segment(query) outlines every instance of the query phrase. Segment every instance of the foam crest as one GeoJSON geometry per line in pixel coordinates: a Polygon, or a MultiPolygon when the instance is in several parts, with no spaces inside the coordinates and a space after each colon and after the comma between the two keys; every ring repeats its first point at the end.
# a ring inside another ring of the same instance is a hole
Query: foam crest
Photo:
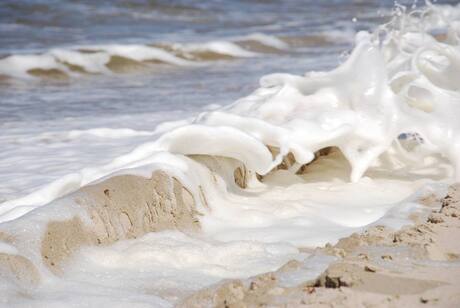
{"type": "Polygon", "coordinates": [[[14,54],[0,59],[0,75],[16,78],[49,77],[60,77],[64,76],[73,77],[83,74],[111,74],[115,72],[122,72],[141,67],[157,62],[177,66],[195,66],[199,63],[228,58],[245,58],[257,56],[259,54],[240,46],[241,41],[250,41],[257,42],[265,46],[281,50],[287,49],[288,45],[278,38],[260,33],[256,33],[240,38],[235,38],[234,41],[219,40],[201,43],[170,43],[152,45],[130,44],[114,44],[77,46],[69,48],[55,48],[40,54],[14,54]]]}
{"type": "Polygon", "coordinates": [[[101,51],[108,53],[111,56],[117,56],[132,60],[141,62],[144,61],[152,61],[154,60],[170,64],[177,65],[186,65],[191,64],[190,62],[179,58],[171,54],[164,50],[152,46],[138,45],[104,45],[100,46],[95,46],[85,47],[84,50],[96,52],[101,51]]]}
{"type": "Polygon", "coordinates": [[[64,72],[68,71],[67,67],[60,63],[58,63],[54,57],[46,54],[41,55],[15,55],[9,56],[0,60],[0,74],[13,77],[20,78],[29,78],[32,76],[27,73],[34,70],[50,71],[55,70],[63,71],[64,72]]]}
{"type": "Polygon", "coordinates": [[[176,44],[172,45],[172,48],[179,51],[193,55],[199,56],[209,52],[221,55],[233,57],[253,57],[257,55],[256,53],[246,50],[236,44],[232,42],[224,41],[212,41],[212,42],[196,44],[188,43],[190,44],[176,44]]]}
{"type": "Polygon", "coordinates": [[[419,147],[427,147],[445,156],[459,169],[459,124],[455,119],[459,113],[460,49],[458,43],[458,32],[447,21],[443,24],[449,37],[442,41],[430,32],[433,24],[439,26],[438,20],[444,15],[434,7],[430,7],[418,17],[419,22],[427,17],[427,29],[414,28],[416,14],[410,14],[411,22],[402,22],[408,16],[401,15],[385,26],[386,34],[384,38],[364,32],[357,33],[356,46],[348,59],[338,68],[330,72],[312,72],[302,76],[279,74],[266,76],[261,79],[261,88],[248,97],[240,100],[230,107],[203,115],[198,122],[213,126],[232,126],[257,139],[263,144],[280,148],[280,155],[291,153],[300,165],[310,163],[314,158],[314,153],[322,148],[334,146],[340,149],[352,167],[351,180],[357,182],[370,166],[377,161],[379,156],[388,151],[402,133],[417,133],[423,140],[419,147]]]}
{"type": "Polygon", "coordinates": [[[238,40],[249,41],[254,41],[266,46],[269,47],[275,48],[281,50],[285,50],[289,48],[289,44],[288,44],[284,41],[274,36],[267,35],[262,33],[253,33],[248,35],[238,38],[238,40]]]}
{"type": "Polygon", "coordinates": [[[114,71],[119,71],[125,67],[139,63],[150,61],[156,61],[177,66],[194,65],[193,62],[180,58],[162,49],[150,46],[140,45],[103,45],[99,46],[83,46],[72,49],[53,49],[46,53],[37,55],[15,55],[9,56],[0,60],[0,74],[18,78],[29,78],[40,73],[45,77],[54,70],[59,72],[67,76],[76,76],[81,73],[102,74],[110,74],[114,71]]]}
{"type": "MultiPolygon", "coordinates": [[[[87,136],[92,137],[106,138],[113,139],[133,137],[140,136],[148,136],[153,134],[153,132],[145,131],[139,131],[127,128],[120,128],[116,129],[108,128],[100,127],[102,128],[96,128],[84,130],[73,130],[63,134],[62,138],[69,139],[75,139],[87,136]]],[[[49,138],[49,135],[45,136],[49,138]]]]}

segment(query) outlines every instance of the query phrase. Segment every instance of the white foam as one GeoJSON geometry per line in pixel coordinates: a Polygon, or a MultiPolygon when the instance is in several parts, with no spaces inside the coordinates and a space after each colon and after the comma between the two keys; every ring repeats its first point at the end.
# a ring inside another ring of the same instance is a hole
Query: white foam
{"type": "Polygon", "coordinates": [[[253,33],[248,35],[236,38],[238,40],[247,40],[256,41],[266,46],[267,46],[282,50],[285,50],[289,48],[289,45],[275,36],[269,35],[262,33],[253,33]]]}
{"type": "Polygon", "coordinates": [[[136,136],[149,136],[153,134],[153,132],[145,131],[138,131],[128,128],[120,128],[116,129],[108,128],[92,128],[94,129],[82,130],[73,130],[67,133],[67,137],[71,139],[75,138],[79,138],[82,136],[93,136],[103,138],[115,138],[113,139],[122,138],[126,138],[136,136]]]}
{"type": "Polygon", "coordinates": [[[28,290],[28,297],[6,296],[10,304],[45,305],[47,306],[60,303],[66,306],[92,307],[100,301],[102,305],[112,304],[112,301],[131,302],[137,307],[141,303],[157,307],[170,307],[180,299],[192,292],[224,279],[249,277],[262,272],[273,271],[291,259],[303,260],[307,255],[299,253],[298,249],[288,244],[266,244],[249,241],[240,241],[225,243],[215,241],[211,239],[189,236],[177,231],[164,231],[148,234],[135,240],[125,240],[106,247],[84,247],[65,264],[63,277],[59,279],[49,279],[37,289],[28,290]]]}
{"type": "Polygon", "coordinates": [[[52,56],[58,61],[63,63],[67,63],[76,66],[81,67],[85,71],[89,73],[102,73],[109,74],[110,72],[106,65],[110,60],[110,54],[105,52],[85,53],[80,52],[75,50],[57,49],[53,49],[48,53],[52,56]]]}
{"type": "Polygon", "coordinates": [[[150,46],[140,45],[128,45],[112,44],[114,45],[87,46],[82,48],[92,51],[103,51],[112,56],[119,56],[137,61],[141,61],[156,60],[171,64],[178,65],[192,65],[193,63],[189,61],[179,58],[162,49],[150,46]]]}
{"type": "Polygon", "coordinates": [[[252,57],[257,56],[257,53],[252,52],[244,49],[236,44],[232,42],[226,41],[211,41],[211,42],[195,44],[191,43],[185,44],[176,44],[172,45],[175,49],[190,53],[197,52],[208,52],[208,51],[223,55],[226,55],[234,57],[252,57]]]}
{"type": "Polygon", "coordinates": [[[69,276],[73,276],[72,271],[86,273],[93,272],[104,272],[112,269],[136,271],[142,268],[142,272],[151,272],[152,278],[157,288],[164,283],[161,279],[167,280],[169,284],[174,280],[179,284],[184,284],[176,289],[196,289],[201,287],[192,284],[197,279],[187,280],[198,274],[206,276],[200,279],[204,285],[226,278],[249,277],[258,273],[275,270],[292,258],[301,258],[298,249],[291,245],[285,244],[266,244],[250,241],[240,241],[223,243],[203,238],[191,237],[177,231],[163,231],[156,233],[151,233],[135,240],[126,240],[101,249],[88,247],[79,252],[67,266],[71,267],[69,276]],[[90,270],[82,269],[84,263],[90,270]],[[72,263],[76,263],[79,267],[74,267],[72,263]],[[174,277],[168,278],[171,272],[174,277]]]}
{"type": "MultiPolygon", "coordinates": [[[[155,155],[163,151],[175,154],[204,154],[228,157],[241,161],[252,171],[265,175],[281,161],[283,155],[291,152],[298,163],[294,168],[313,161],[315,151],[328,146],[335,146],[339,148],[351,166],[350,180],[357,183],[363,175],[384,153],[390,155],[399,135],[403,133],[416,133],[423,138],[423,143],[410,153],[419,163],[427,154],[427,150],[441,154],[448,158],[454,166],[459,166],[460,148],[459,126],[456,116],[460,111],[457,107],[460,95],[453,87],[460,76],[457,58],[459,54],[458,42],[448,43],[438,42],[428,33],[406,24],[402,29],[397,18],[388,28],[386,37],[382,40],[378,37],[362,31],[357,35],[355,49],[346,62],[332,72],[312,72],[302,76],[279,74],[264,76],[261,80],[261,88],[249,96],[219,110],[204,113],[190,125],[172,129],[157,140],[140,146],[134,151],[100,168],[90,168],[57,181],[37,194],[4,203],[2,209],[10,209],[18,205],[42,205],[74,189],[121,169],[137,167],[155,161],[155,155]],[[280,154],[273,159],[265,145],[280,147],[280,154]]],[[[412,163],[405,161],[406,167],[410,168],[412,163]]],[[[422,163],[415,167],[423,167],[422,163]]]]}
{"type": "Polygon", "coordinates": [[[33,69],[39,69],[46,70],[57,69],[66,72],[67,68],[62,64],[58,63],[54,57],[50,55],[46,54],[40,55],[15,55],[9,56],[0,60],[0,74],[14,77],[19,78],[32,78],[27,72],[33,69]]]}
{"type": "Polygon", "coordinates": [[[340,238],[378,221],[390,227],[397,228],[410,222],[408,218],[410,212],[420,208],[416,201],[418,194],[412,195],[417,191],[431,192],[430,186],[425,186],[432,181],[430,175],[420,176],[408,174],[401,174],[396,178],[392,178],[392,170],[386,166],[379,168],[371,168],[366,177],[353,184],[349,182],[347,176],[350,170],[344,158],[338,153],[333,153],[327,157],[321,158],[312,165],[306,175],[297,175],[285,170],[279,170],[266,177],[262,183],[253,184],[242,192],[236,187],[229,185],[224,177],[213,184],[216,175],[200,176],[207,202],[211,208],[201,220],[203,231],[219,241],[232,241],[243,238],[267,243],[287,242],[300,246],[314,247],[328,243],[333,243],[340,238]]]}
{"type": "Polygon", "coordinates": [[[40,133],[34,136],[30,136],[16,137],[14,141],[18,143],[39,142],[56,142],[60,141],[64,142],[78,139],[87,138],[116,139],[120,139],[134,137],[147,136],[151,136],[156,133],[151,131],[136,130],[129,128],[117,128],[97,127],[99,128],[94,128],[82,130],[74,129],[76,130],[53,132],[46,132],[40,133]]]}
{"type": "MultiPolygon", "coordinates": [[[[156,297],[138,297],[166,306],[172,303],[157,297],[174,299],[165,283],[186,293],[186,285],[194,283],[199,287],[224,277],[240,277],[275,268],[288,258],[300,256],[294,246],[314,246],[335,241],[341,237],[375,223],[398,227],[408,222],[407,215],[422,208],[416,201],[420,193],[439,192],[438,188],[460,176],[460,125],[457,120],[460,113],[460,55],[457,22],[439,22],[436,6],[425,13],[429,17],[425,30],[416,24],[421,21],[415,14],[410,18],[403,14],[375,33],[360,32],[356,36],[356,45],[348,60],[331,72],[311,72],[304,75],[274,74],[262,77],[260,89],[229,106],[205,112],[192,121],[177,122],[158,129],[148,142],[102,166],[87,168],[67,175],[29,195],[2,203],[0,210],[0,221],[15,219],[35,208],[54,209],[49,212],[40,212],[40,220],[70,214],[57,211],[56,199],[87,184],[118,174],[135,174],[148,177],[154,169],[162,169],[179,179],[193,194],[199,211],[205,215],[200,218],[203,233],[195,238],[175,232],[147,235],[142,239],[118,243],[111,247],[84,249],[68,267],[67,282],[80,294],[101,294],[106,297],[146,293],[142,274],[145,269],[147,279],[164,275],[165,280],[152,289],[156,297]],[[234,183],[233,172],[242,162],[248,170],[248,187],[242,189],[234,183]],[[297,161],[287,170],[273,170],[289,152],[297,161]],[[446,40],[441,42],[429,32],[435,27],[445,27],[446,40]],[[315,159],[315,151],[332,146],[339,149],[315,159]],[[210,169],[203,164],[205,158],[189,157],[194,154],[206,155],[210,169]],[[280,153],[273,157],[266,145],[278,148],[280,153]],[[89,282],[96,286],[94,292],[82,287],[89,282]],[[309,163],[304,174],[297,173],[300,167],[309,163]],[[129,291],[120,287],[120,281],[127,284],[129,291]],[[257,180],[256,173],[264,176],[262,181],[257,180]],[[404,140],[398,138],[402,133],[409,137],[404,140]],[[199,193],[201,188],[204,193],[205,203],[199,193]]],[[[210,50],[244,55],[234,45],[220,44],[206,46],[210,50]]],[[[56,284],[39,294],[55,300],[56,284]]],[[[146,59],[148,52],[133,52],[133,59],[146,59]]],[[[69,295],[69,285],[62,284],[61,292],[69,295]]],[[[95,135],[109,136],[113,133],[95,131],[95,135]]],[[[192,46],[190,50],[201,50],[192,46]]]]}
{"type": "MultiPolygon", "coordinates": [[[[76,67],[87,73],[93,73],[110,75],[112,72],[107,66],[112,58],[116,56],[139,62],[154,61],[158,61],[172,65],[179,66],[196,66],[201,64],[197,62],[184,59],[164,49],[153,46],[138,44],[107,44],[103,45],[88,45],[74,46],[67,48],[55,48],[40,54],[16,54],[8,56],[0,60],[0,74],[16,78],[32,78],[29,72],[36,69],[47,70],[55,69],[70,76],[78,76],[80,72],[77,70],[71,70],[68,65],[76,67]]],[[[175,43],[171,44],[170,47],[185,54],[189,53],[212,52],[223,55],[235,57],[254,57],[258,54],[247,50],[230,41],[221,40],[201,43],[189,43],[185,44],[175,43]]],[[[282,49],[286,48],[281,41],[275,38],[261,34],[255,34],[250,37],[267,45],[282,49]]]]}
{"type": "Polygon", "coordinates": [[[17,248],[12,245],[5,242],[0,242],[0,253],[9,254],[14,255],[18,253],[18,252],[17,248]]]}

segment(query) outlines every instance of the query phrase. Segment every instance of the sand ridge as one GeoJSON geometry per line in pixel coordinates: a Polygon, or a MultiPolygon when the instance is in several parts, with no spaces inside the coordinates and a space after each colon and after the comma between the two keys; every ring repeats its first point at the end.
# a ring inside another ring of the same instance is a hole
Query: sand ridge
{"type": "Polygon", "coordinates": [[[199,230],[200,224],[196,217],[199,213],[195,209],[195,200],[191,193],[176,179],[163,171],[155,171],[150,178],[128,175],[115,176],[96,184],[86,186],[65,198],[63,204],[59,205],[58,212],[72,212],[74,206],[78,208],[75,212],[80,214],[71,214],[71,218],[64,220],[50,212],[44,207],[7,224],[5,230],[0,233],[4,243],[17,250],[15,253],[0,253],[0,274],[9,280],[17,281],[20,285],[24,281],[29,281],[33,285],[38,285],[41,276],[40,271],[47,270],[58,276],[62,273],[62,263],[82,246],[87,245],[107,245],[123,239],[132,239],[143,235],[149,232],[170,229],[176,229],[186,232],[193,232],[199,230]],[[13,236],[8,233],[8,227],[22,225],[35,225],[38,232],[33,233],[35,237],[32,241],[40,246],[40,252],[37,257],[33,247],[22,247],[27,244],[17,235],[13,236]],[[44,226],[37,225],[36,219],[40,220],[40,216],[47,218],[44,226]]]}

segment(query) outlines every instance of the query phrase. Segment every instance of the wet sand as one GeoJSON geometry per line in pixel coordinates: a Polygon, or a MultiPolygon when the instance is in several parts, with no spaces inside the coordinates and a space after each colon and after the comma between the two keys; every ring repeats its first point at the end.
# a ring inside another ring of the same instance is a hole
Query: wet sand
{"type": "Polygon", "coordinates": [[[442,307],[460,307],[460,183],[450,187],[448,195],[441,199],[428,197],[420,201],[425,205],[432,208],[432,213],[427,217],[413,217],[415,224],[396,231],[380,226],[374,226],[359,234],[354,234],[341,240],[335,245],[330,245],[314,250],[315,255],[334,255],[337,259],[316,279],[304,281],[296,286],[284,286],[280,278],[287,273],[294,276],[298,272],[301,276],[302,262],[291,261],[277,271],[258,275],[249,279],[225,281],[196,293],[180,303],[179,307],[425,307],[429,306],[442,307]]]}
{"type": "MultiPolygon", "coordinates": [[[[304,248],[305,252],[320,257],[328,256],[335,259],[322,274],[313,279],[302,278],[307,267],[303,262],[292,260],[276,271],[262,274],[247,279],[227,280],[194,293],[178,303],[179,307],[409,307],[419,306],[460,307],[460,183],[450,187],[446,197],[426,196],[419,200],[432,213],[413,215],[414,224],[396,231],[383,226],[373,226],[360,234],[356,233],[339,240],[337,244],[311,249],[304,248]],[[283,277],[297,277],[287,283],[283,277]]],[[[40,217],[45,218],[43,238],[34,232],[37,244],[31,245],[27,244],[33,236],[27,232],[23,234],[0,232],[0,239],[17,250],[16,254],[0,253],[1,276],[24,286],[37,286],[47,270],[58,276],[63,274],[61,264],[83,245],[109,245],[123,239],[136,238],[146,233],[169,229],[197,232],[200,228],[193,198],[187,190],[175,179],[162,172],[153,172],[151,180],[135,176],[119,176],[83,188],[78,192],[67,196],[76,202],[66,204],[70,213],[75,206],[79,210],[65,220],[58,215],[52,220],[46,207],[10,223],[9,227],[31,225],[40,217]],[[34,253],[40,247],[39,257],[34,253]]]]}

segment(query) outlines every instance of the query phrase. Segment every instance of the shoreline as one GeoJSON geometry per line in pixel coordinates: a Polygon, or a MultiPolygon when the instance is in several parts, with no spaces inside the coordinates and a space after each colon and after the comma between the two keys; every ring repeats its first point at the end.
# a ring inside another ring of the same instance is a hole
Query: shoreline
{"type": "Polygon", "coordinates": [[[197,292],[180,302],[178,307],[405,307],[425,306],[448,307],[458,307],[460,302],[460,219],[460,183],[450,187],[447,195],[442,199],[423,200],[427,206],[435,207],[426,220],[419,217],[419,222],[395,231],[383,226],[374,226],[359,234],[355,233],[342,239],[335,245],[329,245],[313,250],[314,254],[335,256],[338,260],[330,264],[325,271],[315,279],[306,280],[294,286],[283,286],[279,278],[287,273],[291,275],[302,274],[302,262],[292,260],[276,271],[258,275],[248,279],[228,280],[197,292]]]}
{"type": "MultiPolygon", "coordinates": [[[[334,245],[327,244],[323,247],[305,248],[298,246],[299,252],[311,255],[302,261],[285,259],[277,271],[261,273],[248,279],[222,280],[201,290],[197,288],[178,297],[170,304],[182,307],[247,307],[264,306],[287,307],[310,306],[354,306],[369,303],[373,307],[397,305],[435,304],[445,308],[460,303],[460,288],[451,286],[460,282],[460,262],[460,244],[454,242],[460,235],[460,183],[449,188],[448,196],[443,197],[435,193],[421,195],[417,200],[425,209],[410,216],[414,224],[395,231],[385,227],[373,224],[360,234],[355,233],[341,239],[334,245]],[[307,264],[308,260],[316,257],[313,261],[307,264]]],[[[172,175],[158,169],[148,178],[131,175],[119,175],[88,185],[48,206],[36,210],[18,219],[2,224],[0,236],[8,252],[0,253],[0,267],[3,271],[0,275],[16,285],[18,291],[28,293],[33,297],[34,289],[50,277],[64,278],[67,261],[83,246],[110,247],[121,240],[136,239],[148,233],[165,230],[175,230],[194,233],[200,229],[198,200],[205,195],[195,195],[184,186],[172,175]]],[[[246,173],[239,165],[232,165],[235,169],[230,182],[240,187],[244,186],[247,180],[246,173]]],[[[195,157],[210,174],[219,174],[218,168],[203,158],[195,157]]]]}

